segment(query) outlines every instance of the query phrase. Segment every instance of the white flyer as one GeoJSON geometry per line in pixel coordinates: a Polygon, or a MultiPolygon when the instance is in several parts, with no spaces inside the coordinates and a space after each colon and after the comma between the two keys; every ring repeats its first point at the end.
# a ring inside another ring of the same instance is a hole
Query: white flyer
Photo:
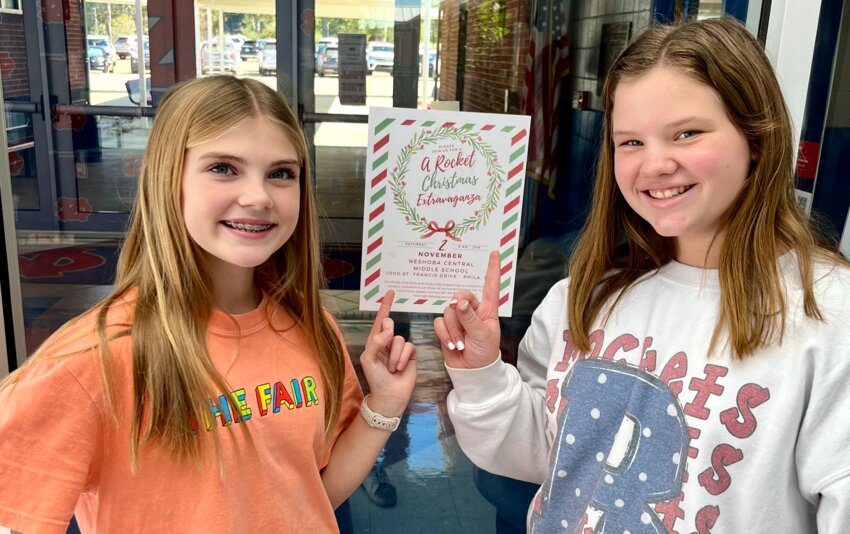
{"type": "Polygon", "coordinates": [[[441,313],[456,291],[470,289],[481,299],[489,252],[499,251],[501,267],[499,298],[499,316],[511,316],[525,176],[530,116],[449,112],[392,108],[371,108],[369,115],[369,128],[361,274],[360,306],[361,310],[378,310],[380,300],[388,289],[395,290],[394,311],[441,313]]]}

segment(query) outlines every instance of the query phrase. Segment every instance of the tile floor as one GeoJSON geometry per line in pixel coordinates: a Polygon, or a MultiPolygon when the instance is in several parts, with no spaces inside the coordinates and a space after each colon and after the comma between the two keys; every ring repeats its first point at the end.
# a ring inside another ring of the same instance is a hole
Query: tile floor
{"type": "MultiPolygon", "coordinates": [[[[451,387],[431,324],[433,316],[416,314],[394,314],[398,329],[417,345],[419,373],[416,390],[398,431],[394,433],[380,459],[390,480],[397,489],[398,501],[394,508],[381,508],[371,502],[362,487],[350,498],[353,533],[395,534],[401,532],[408,534],[479,534],[495,532],[495,509],[481,497],[474,485],[472,475],[473,466],[458,447],[453,428],[446,414],[446,396],[451,387]]],[[[61,324],[93,305],[108,292],[109,286],[54,284],[24,284],[28,347],[34,347],[61,324]]],[[[342,328],[348,348],[356,367],[372,322],[373,313],[358,311],[358,291],[327,290],[324,294],[325,305],[337,318],[342,328]]]]}

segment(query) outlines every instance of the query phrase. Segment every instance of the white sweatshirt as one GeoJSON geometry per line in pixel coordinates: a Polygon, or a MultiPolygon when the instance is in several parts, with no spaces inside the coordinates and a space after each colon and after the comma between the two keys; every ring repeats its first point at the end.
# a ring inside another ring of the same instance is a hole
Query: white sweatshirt
{"type": "Polygon", "coordinates": [[[707,351],[719,311],[718,273],[672,262],[627,290],[607,322],[600,319],[591,331],[592,354],[578,354],[571,342],[566,318],[567,280],[556,283],[535,313],[519,348],[519,371],[500,361],[479,370],[448,369],[455,388],[448,396],[448,409],[461,447],[477,466],[498,474],[543,484],[529,511],[529,532],[682,533],[850,533],[850,269],[820,265],[816,269],[815,297],[825,320],[807,319],[802,309],[802,292],[794,254],[788,253],[779,260],[786,287],[787,319],[783,341],[742,360],[733,360],[722,342],[710,358],[707,351]]]}

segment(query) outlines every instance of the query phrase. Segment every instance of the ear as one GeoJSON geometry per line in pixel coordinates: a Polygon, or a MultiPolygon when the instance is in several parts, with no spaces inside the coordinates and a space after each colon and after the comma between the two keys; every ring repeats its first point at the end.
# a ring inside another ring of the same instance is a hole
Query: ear
{"type": "Polygon", "coordinates": [[[748,176],[752,176],[760,160],[761,152],[759,147],[751,145],[750,153],[751,159],[748,172],[748,176]]]}
{"type": "Polygon", "coordinates": [[[749,146],[750,144],[750,153],[752,162],[757,163],[760,161],[761,152],[760,139],[750,140],[749,146]]]}

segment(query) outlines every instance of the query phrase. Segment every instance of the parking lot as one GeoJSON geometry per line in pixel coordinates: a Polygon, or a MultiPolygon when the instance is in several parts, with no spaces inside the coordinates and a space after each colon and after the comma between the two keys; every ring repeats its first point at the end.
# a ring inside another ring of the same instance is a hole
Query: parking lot
{"type": "MultiPolygon", "coordinates": [[[[338,96],[339,80],[337,76],[314,77],[314,88],[316,112],[321,113],[348,114],[366,114],[369,107],[392,107],[393,77],[389,72],[376,72],[370,76],[366,76],[366,106],[353,106],[340,104],[338,96]]],[[[130,72],[130,59],[116,60],[114,72],[108,74],[90,69],[90,105],[103,105],[128,106],[134,105],[128,97],[125,82],[131,79],[138,79],[138,75],[130,72]]],[[[319,146],[367,146],[366,126],[362,124],[332,123],[320,123],[317,128],[315,142],[319,146]]],[[[240,62],[238,75],[259,80],[272,88],[278,87],[275,75],[259,76],[257,61],[252,60],[240,62]]],[[[433,89],[433,80],[429,86],[433,89]]],[[[421,83],[419,89],[421,94],[421,83]]]]}
{"type": "MultiPolygon", "coordinates": [[[[138,75],[131,73],[129,59],[122,60],[118,59],[113,73],[103,73],[99,71],[90,71],[91,91],[91,105],[132,105],[128,98],[124,84],[128,79],[138,79],[138,75]]],[[[392,106],[393,76],[388,72],[379,71],[366,77],[367,91],[367,104],[373,106],[392,106]]],[[[317,99],[317,112],[326,113],[332,112],[333,99],[338,93],[338,79],[334,74],[323,77],[315,76],[314,81],[314,89],[317,99]]],[[[256,61],[251,60],[240,62],[238,76],[258,79],[273,88],[277,85],[275,75],[263,76],[259,75],[256,61]]],[[[346,112],[356,112],[357,107],[345,106],[346,112]]]]}

